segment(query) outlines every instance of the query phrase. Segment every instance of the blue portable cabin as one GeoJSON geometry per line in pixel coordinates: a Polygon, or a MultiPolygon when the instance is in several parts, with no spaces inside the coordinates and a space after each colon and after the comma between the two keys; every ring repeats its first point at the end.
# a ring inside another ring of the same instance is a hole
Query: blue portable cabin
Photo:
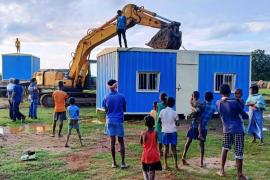
{"type": "Polygon", "coordinates": [[[243,88],[244,100],[248,95],[248,88],[250,84],[250,53],[223,52],[197,51],[158,50],[157,49],[137,48],[119,49],[121,48],[108,48],[99,53],[97,59],[97,109],[102,110],[102,101],[108,92],[106,84],[109,79],[114,79],[118,80],[119,92],[124,94],[127,100],[127,114],[147,114],[152,108],[153,102],[158,101],[160,92],[165,92],[170,96],[176,98],[176,110],[178,114],[187,115],[191,111],[189,103],[190,98],[193,91],[198,90],[201,95],[201,99],[203,99],[203,95],[206,91],[210,91],[214,92],[215,101],[220,98],[219,93],[219,86],[225,82],[230,84],[232,89],[239,88],[243,88]]]}
{"type": "Polygon", "coordinates": [[[37,71],[40,70],[40,58],[37,57],[30,54],[14,53],[10,54],[3,54],[2,57],[2,70],[3,80],[7,80],[10,78],[15,78],[24,81],[30,80],[32,78],[32,74],[37,71]]]}

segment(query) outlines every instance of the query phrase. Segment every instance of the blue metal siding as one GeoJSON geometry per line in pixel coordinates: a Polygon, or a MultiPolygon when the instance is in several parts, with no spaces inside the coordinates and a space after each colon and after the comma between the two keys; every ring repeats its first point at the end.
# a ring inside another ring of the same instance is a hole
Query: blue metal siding
{"type": "Polygon", "coordinates": [[[124,51],[120,51],[119,54],[119,79],[118,77],[119,92],[124,94],[126,98],[127,102],[127,113],[144,112],[149,112],[152,108],[153,102],[159,100],[159,93],[162,92],[166,92],[170,96],[176,98],[176,53],[156,52],[148,52],[124,51]],[[141,71],[148,72],[160,72],[160,85],[159,90],[160,92],[136,92],[136,74],[141,71]]]}
{"type": "Polygon", "coordinates": [[[32,75],[35,71],[36,72],[40,70],[40,58],[33,56],[32,61],[32,73],[31,73],[32,75]]]}
{"type": "Polygon", "coordinates": [[[102,102],[104,98],[109,92],[108,88],[107,87],[107,81],[111,79],[116,79],[116,69],[117,61],[116,56],[117,58],[117,52],[113,52],[101,56],[97,58],[97,102],[96,107],[98,108],[102,108],[102,102]]]}
{"type": "MultiPolygon", "coordinates": [[[[235,88],[241,88],[243,91],[243,99],[247,99],[249,93],[250,71],[250,56],[248,55],[233,55],[213,54],[200,54],[199,57],[199,91],[201,95],[201,99],[203,99],[203,95],[206,91],[210,91],[214,92],[214,74],[217,73],[235,73],[236,77],[235,88]]],[[[216,100],[220,99],[220,97],[219,93],[214,93],[214,102],[216,102],[216,100]]]]}
{"type": "Polygon", "coordinates": [[[39,69],[39,59],[37,59],[38,63],[37,64],[33,64],[33,60],[31,55],[3,55],[2,58],[2,67],[3,79],[6,80],[10,78],[16,78],[22,80],[30,80],[32,76],[33,70],[34,69],[39,69]]]}

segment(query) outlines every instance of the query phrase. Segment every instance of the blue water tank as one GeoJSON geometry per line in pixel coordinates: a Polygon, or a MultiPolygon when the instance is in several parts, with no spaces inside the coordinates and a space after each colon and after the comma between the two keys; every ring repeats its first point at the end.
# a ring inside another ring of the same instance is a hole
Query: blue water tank
{"type": "Polygon", "coordinates": [[[3,80],[7,80],[10,78],[15,78],[21,80],[29,80],[32,78],[32,74],[37,71],[40,70],[40,58],[37,57],[30,54],[27,54],[16,53],[12,54],[3,54],[2,57],[2,70],[3,80]]]}

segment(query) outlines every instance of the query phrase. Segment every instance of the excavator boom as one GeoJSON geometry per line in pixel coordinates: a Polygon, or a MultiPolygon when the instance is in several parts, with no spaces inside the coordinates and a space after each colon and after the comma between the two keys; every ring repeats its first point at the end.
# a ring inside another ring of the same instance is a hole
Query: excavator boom
{"type": "MultiPolygon", "coordinates": [[[[179,49],[181,45],[181,33],[179,30],[180,23],[169,20],[163,17],[159,16],[155,13],[147,10],[143,7],[139,7],[133,4],[129,4],[124,7],[122,11],[127,20],[127,29],[132,27],[137,24],[161,29],[151,40],[147,45],[153,48],[162,49],[179,49]]],[[[69,69],[68,78],[73,79],[73,87],[83,86],[85,82],[81,80],[84,79],[86,75],[84,69],[82,72],[82,68],[87,66],[86,63],[88,63],[87,59],[89,56],[92,49],[104,42],[108,40],[117,35],[116,24],[117,15],[100,27],[96,29],[89,31],[87,35],[79,41],[69,69]]]]}
{"type": "MultiPolygon", "coordinates": [[[[117,15],[110,20],[98,28],[94,29],[88,30],[87,35],[80,40],[73,55],[72,60],[70,64],[68,73],[58,70],[45,70],[37,72],[32,76],[36,77],[41,95],[40,101],[41,105],[48,107],[53,105],[53,100],[51,95],[52,91],[57,85],[58,81],[63,81],[65,85],[65,91],[67,91],[69,95],[76,98],[76,102],[82,105],[91,105],[95,103],[95,94],[84,92],[85,83],[88,79],[87,75],[90,74],[89,69],[90,63],[89,58],[91,50],[102,43],[117,35],[116,25],[117,15]]],[[[172,21],[166,18],[160,16],[155,13],[132,4],[128,4],[123,9],[123,15],[126,16],[127,24],[127,29],[128,29],[136,25],[141,25],[161,29],[146,45],[158,49],[179,49],[181,45],[181,33],[179,30],[180,23],[172,21]]]]}

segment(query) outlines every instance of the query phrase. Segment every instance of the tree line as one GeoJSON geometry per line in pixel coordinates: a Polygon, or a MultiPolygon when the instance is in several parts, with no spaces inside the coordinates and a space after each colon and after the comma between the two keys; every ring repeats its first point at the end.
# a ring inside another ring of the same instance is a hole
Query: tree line
{"type": "Polygon", "coordinates": [[[270,56],[269,54],[265,54],[265,50],[262,50],[259,49],[255,50],[251,53],[252,57],[252,81],[256,81],[261,80],[266,81],[270,81],[270,56]]]}

